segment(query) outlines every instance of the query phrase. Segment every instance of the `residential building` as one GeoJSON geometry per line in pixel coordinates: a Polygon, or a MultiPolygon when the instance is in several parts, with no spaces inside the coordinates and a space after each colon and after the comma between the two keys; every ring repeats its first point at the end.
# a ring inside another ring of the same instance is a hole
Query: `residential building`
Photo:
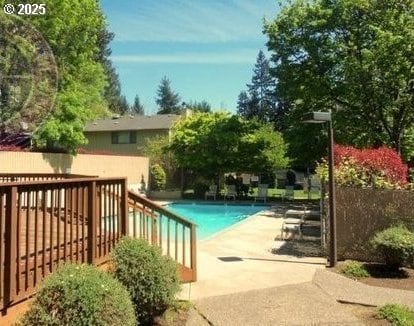
{"type": "Polygon", "coordinates": [[[130,115],[106,119],[102,119],[91,122],[87,124],[84,132],[85,136],[88,140],[88,144],[83,147],[85,150],[95,152],[108,152],[120,154],[137,155],[144,155],[143,151],[147,140],[159,136],[171,136],[171,131],[173,126],[176,121],[191,114],[191,111],[185,110],[182,115],[168,114],[162,114],[150,116],[140,115],[130,115]]]}

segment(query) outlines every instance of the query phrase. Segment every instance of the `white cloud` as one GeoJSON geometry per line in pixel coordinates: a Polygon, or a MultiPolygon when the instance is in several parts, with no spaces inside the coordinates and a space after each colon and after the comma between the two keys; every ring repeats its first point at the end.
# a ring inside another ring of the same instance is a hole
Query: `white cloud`
{"type": "Polygon", "coordinates": [[[166,63],[189,64],[189,63],[196,64],[234,64],[245,63],[252,64],[257,53],[257,50],[243,50],[232,53],[182,53],[162,55],[157,54],[133,55],[112,55],[111,60],[117,63],[166,63]]]}

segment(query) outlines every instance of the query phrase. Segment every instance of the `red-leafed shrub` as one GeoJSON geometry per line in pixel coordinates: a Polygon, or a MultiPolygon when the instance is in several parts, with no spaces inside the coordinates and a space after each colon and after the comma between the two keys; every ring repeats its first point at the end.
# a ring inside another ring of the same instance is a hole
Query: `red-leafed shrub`
{"type": "MultiPolygon", "coordinates": [[[[408,171],[408,167],[403,162],[398,153],[391,149],[386,147],[382,147],[377,149],[358,149],[353,147],[347,146],[336,145],[334,149],[335,165],[335,178],[337,183],[341,185],[382,188],[400,188],[407,185],[408,171]]],[[[327,177],[327,165],[325,160],[318,168],[318,173],[323,177],[327,177]]]]}

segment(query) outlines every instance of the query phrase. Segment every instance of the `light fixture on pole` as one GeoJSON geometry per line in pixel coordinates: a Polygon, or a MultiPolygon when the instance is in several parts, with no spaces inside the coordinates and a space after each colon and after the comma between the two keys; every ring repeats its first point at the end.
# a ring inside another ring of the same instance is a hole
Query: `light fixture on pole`
{"type": "Polygon", "coordinates": [[[332,117],[331,112],[309,112],[304,115],[303,123],[328,123],[328,135],[329,139],[328,156],[329,184],[329,229],[330,233],[329,250],[329,267],[335,267],[337,263],[337,254],[336,231],[336,211],[335,192],[334,169],[334,143],[332,121],[332,117]]]}

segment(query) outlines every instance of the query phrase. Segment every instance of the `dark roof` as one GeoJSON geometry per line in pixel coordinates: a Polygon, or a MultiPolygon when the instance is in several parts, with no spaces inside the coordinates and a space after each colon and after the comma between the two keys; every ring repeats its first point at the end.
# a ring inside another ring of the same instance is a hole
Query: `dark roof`
{"type": "Polygon", "coordinates": [[[31,137],[32,137],[30,133],[19,132],[14,134],[13,133],[9,133],[1,132],[0,130],[0,147],[10,147],[25,148],[29,148],[31,145],[31,137]]]}
{"type": "Polygon", "coordinates": [[[128,116],[123,116],[118,118],[102,119],[87,123],[85,130],[87,132],[110,131],[135,130],[143,130],[166,129],[170,129],[175,121],[181,117],[180,115],[168,114],[159,114],[161,115],[147,116],[142,115],[128,116]]]}

